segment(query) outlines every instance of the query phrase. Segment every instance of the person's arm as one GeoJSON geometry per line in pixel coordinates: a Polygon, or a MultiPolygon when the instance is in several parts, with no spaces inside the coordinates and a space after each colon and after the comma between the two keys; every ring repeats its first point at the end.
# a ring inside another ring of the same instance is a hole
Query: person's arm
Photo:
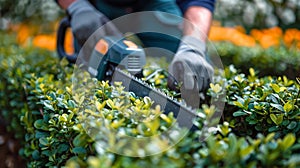
{"type": "Polygon", "coordinates": [[[184,35],[192,36],[201,40],[202,41],[206,41],[207,37],[208,36],[212,21],[212,12],[206,8],[205,7],[197,6],[191,6],[185,11],[184,16],[184,17],[186,20],[184,24],[184,35]]]}
{"type": "Polygon", "coordinates": [[[189,35],[202,40],[203,41],[205,41],[209,33],[209,32],[211,25],[215,4],[215,0],[177,0],[176,2],[182,11],[186,20],[184,24],[184,35],[189,35]],[[198,33],[201,32],[203,33],[198,33]]]}

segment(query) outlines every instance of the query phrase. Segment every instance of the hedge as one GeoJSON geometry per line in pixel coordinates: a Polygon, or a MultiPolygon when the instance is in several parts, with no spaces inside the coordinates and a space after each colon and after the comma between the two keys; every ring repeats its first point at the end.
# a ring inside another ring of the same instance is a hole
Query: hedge
{"type": "Polygon", "coordinates": [[[253,47],[249,47],[237,46],[231,43],[227,42],[216,42],[212,44],[214,44],[221,59],[224,65],[229,65],[233,64],[236,68],[240,69],[244,73],[249,74],[248,72],[249,68],[253,67],[257,71],[259,71],[259,76],[282,76],[284,75],[291,79],[295,79],[296,77],[300,76],[299,71],[300,73],[300,54],[299,49],[289,48],[282,45],[265,49],[259,46],[253,47]]]}
{"type": "MultiPolygon", "coordinates": [[[[59,61],[54,53],[34,48],[21,48],[12,40],[12,36],[3,34],[4,40],[0,42],[1,78],[1,115],[6,121],[8,130],[15,132],[15,135],[21,143],[22,147],[19,153],[26,161],[28,167],[159,167],[296,167],[300,165],[299,154],[300,143],[299,136],[299,84],[295,80],[290,80],[285,77],[258,77],[254,69],[250,69],[249,75],[242,74],[232,66],[225,69],[225,78],[220,78],[212,85],[207,94],[213,97],[219,96],[223,91],[227,92],[225,109],[219,124],[211,130],[211,135],[203,142],[198,140],[201,131],[191,132],[172,148],[156,155],[148,156],[144,155],[149,148],[136,146],[132,152],[141,157],[128,157],[109,152],[103,147],[124,147],[125,141],[114,141],[109,136],[102,136],[91,137],[92,125],[105,125],[105,127],[99,127],[104,135],[107,130],[115,130],[116,135],[122,137],[122,132],[134,137],[145,137],[160,133],[167,129],[174,121],[174,117],[170,115],[164,115],[159,107],[151,107],[152,101],[147,97],[141,98],[123,90],[120,84],[112,86],[105,82],[92,79],[94,92],[90,95],[93,99],[86,98],[79,94],[72,94],[72,76],[73,68],[65,60],[59,61]],[[135,119],[130,116],[132,107],[139,112],[135,119]],[[93,117],[102,115],[103,120],[93,120],[93,117]],[[160,116],[153,120],[149,119],[154,115],[160,116]],[[87,109],[82,113],[83,104],[87,109]],[[221,85],[226,85],[225,90],[222,90],[221,85]],[[89,122],[82,123],[83,119],[89,122]]],[[[204,105],[197,111],[204,117],[197,121],[200,129],[208,116],[214,112],[214,106],[204,105]]],[[[156,86],[165,86],[164,79],[156,86]]],[[[156,145],[164,144],[163,140],[156,143],[156,145]]],[[[175,126],[175,130],[179,127],[175,126]]]]}

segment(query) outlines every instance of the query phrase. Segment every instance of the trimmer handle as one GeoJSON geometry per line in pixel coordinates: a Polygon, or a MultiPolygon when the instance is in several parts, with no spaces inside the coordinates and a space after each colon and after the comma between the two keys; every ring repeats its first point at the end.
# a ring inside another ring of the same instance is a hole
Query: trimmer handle
{"type": "Polygon", "coordinates": [[[71,55],[66,53],[65,50],[64,46],[65,42],[65,38],[67,29],[70,28],[70,21],[68,17],[66,17],[62,19],[59,25],[57,36],[57,43],[56,41],[57,46],[57,50],[58,54],[61,59],[65,57],[70,63],[75,63],[77,59],[77,55],[76,51],[75,53],[71,55]]]}

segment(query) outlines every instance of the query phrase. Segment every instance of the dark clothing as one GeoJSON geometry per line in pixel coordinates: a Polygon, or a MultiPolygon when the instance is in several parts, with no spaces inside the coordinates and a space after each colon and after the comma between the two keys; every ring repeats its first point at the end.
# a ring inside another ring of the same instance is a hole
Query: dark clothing
{"type": "Polygon", "coordinates": [[[182,13],[175,0],[126,0],[127,4],[125,1],[121,4],[116,3],[119,0],[94,0],[94,6],[103,14],[113,21],[114,25],[123,33],[130,32],[137,35],[139,39],[143,42],[144,47],[164,48],[166,52],[159,51],[165,55],[171,55],[167,53],[167,51],[175,53],[176,52],[182,35],[182,31],[179,26],[182,22],[182,13]],[[140,12],[144,12],[146,11],[157,11],[150,13],[140,13],[136,15],[130,13],[140,12]]]}
{"type": "Polygon", "coordinates": [[[195,6],[199,6],[204,7],[211,11],[212,13],[214,10],[215,0],[176,0],[177,3],[183,13],[189,8],[187,7],[195,6]]]}
{"type": "MultiPolygon", "coordinates": [[[[183,13],[190,7],[193,6],[199,6],[204,7],[206,8],[212,12],[214,11],[215,4],[215,0],[176,0],[176,2],[179,7],[183,13]]],[[[121,7],[127,6],[127,7],[131,6],[131,7],[136,5],[137,4],[148,4],[146,3],[152,0],[143,1],[143,0],[106,0],[102,0],[105,2],[114,6],[121,7]]],[[[96,4],[95,1],[94,3],[96,4]]],[[[92,0],[94,1],[96,0],[92,0]]]]}

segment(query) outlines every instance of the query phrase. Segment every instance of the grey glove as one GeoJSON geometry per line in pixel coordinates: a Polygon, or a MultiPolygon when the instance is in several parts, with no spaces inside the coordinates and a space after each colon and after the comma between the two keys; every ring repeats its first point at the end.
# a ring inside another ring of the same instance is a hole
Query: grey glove
{"type": "Polygon", "coordinates": [[[205,56],[206,47],[205,43],[191,36],[186,36],[182,38],[182,41],[169,67],[169,73],[174,76],[177,81],[183,84],[182,86],[184,90],[203,91],[208,89],[209,85],[212,81],[214,71],[212,66],[206,61],[205,56]]]}
{"type": "MultiPolygon", "coordinates": [[[[71,27],[74,34],[81,47],[84,43],[89,37],[91,35],[100,27],[109,21],[109,19],[101,13],[94,8],[87,0],[77,0],[68,7],[67,11],[68,13],[71,17],[71,27]]],[[[105,28],[103,30],[105,31],[99,34],[103,36],[107,34],[108,35],[120,35],[119,31],[115,28],[115,26],[111,24],[107,24],[105,28]]]]}

